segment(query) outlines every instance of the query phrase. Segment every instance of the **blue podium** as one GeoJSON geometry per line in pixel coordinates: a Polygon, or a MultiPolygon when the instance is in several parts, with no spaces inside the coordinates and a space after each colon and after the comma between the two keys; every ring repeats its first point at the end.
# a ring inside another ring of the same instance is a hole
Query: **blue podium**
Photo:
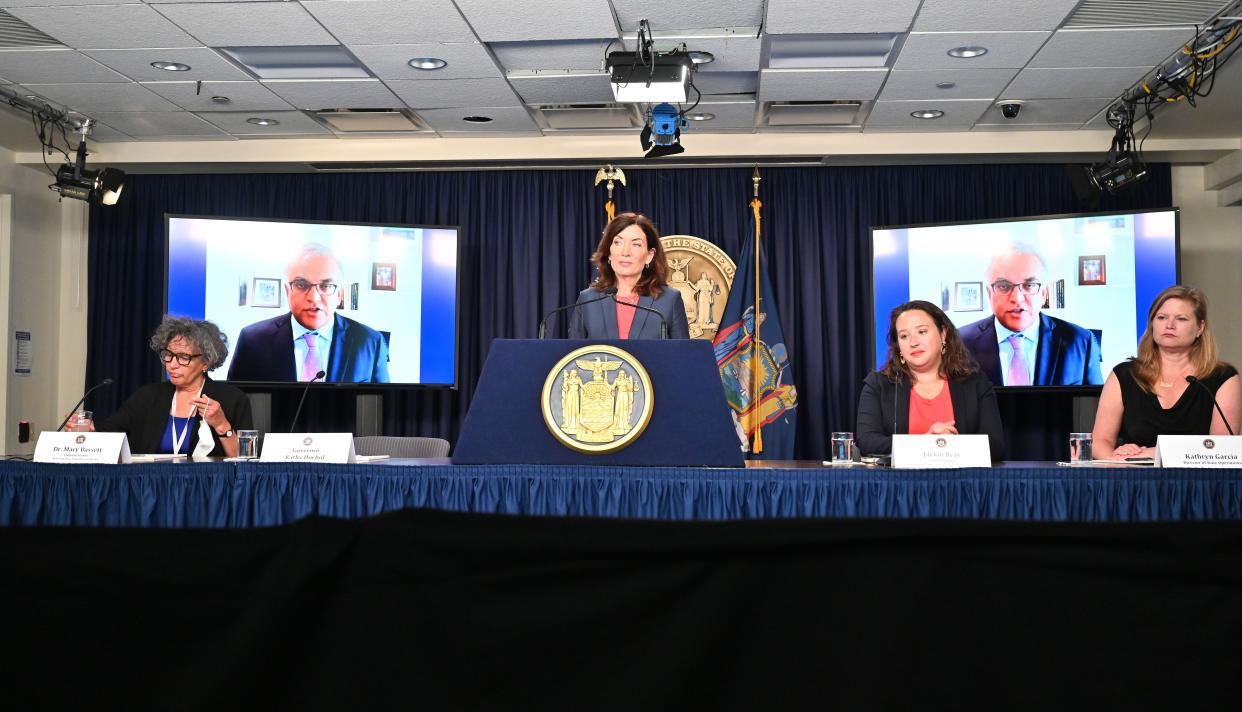
{"type": "Polygon", "coordinates": [[[457,464],[594,464],[603,465],[744,467],[744,458],[726,400],[710,343],[703,340],[494,340],[464,422],[452,460],[457,464]],[[545,382],[567,355],[586,346],[611,346],[632,354],[650,376],[651,388],[652,414],[646,428],[623,449],[604,453],[582,452],[561,442],[546,422],[542,398],[545,382]]]}

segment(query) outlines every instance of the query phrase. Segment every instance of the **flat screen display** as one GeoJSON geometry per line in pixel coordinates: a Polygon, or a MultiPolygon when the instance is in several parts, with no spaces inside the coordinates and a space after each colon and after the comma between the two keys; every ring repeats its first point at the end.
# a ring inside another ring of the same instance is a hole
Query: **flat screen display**
{"type": "Polygon", "coordinates": [[[228,336],[230,352],[226,363],[211,374],[214,379],[246,383],[280,384],[310,381],[321,370],[323,383],[455,387],[458,346],[458,229],[454,227],[283,221],[167,215],[167,313],[212,321],[228,336]]]}
{"type": "Polygon", "coordinates": [[[877,369],[886,361],[889,312],[907,300],[927,300],[943,309],[982,368],[998,387],[1098,387],[1114,366],[1135,355],[1151,302],[1163,289],[1178,282],[1178,210],[1168,209],[1139,212],[1022,218],[1001,221],[873,228],[873,330],[877,369]]]}

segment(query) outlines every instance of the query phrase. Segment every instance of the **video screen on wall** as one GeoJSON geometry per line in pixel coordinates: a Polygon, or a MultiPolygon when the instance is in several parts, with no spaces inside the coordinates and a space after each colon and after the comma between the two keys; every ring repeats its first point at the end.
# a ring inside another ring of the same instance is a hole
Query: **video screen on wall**
{"type": "Polygon", "coordinates": [[[1136,354],[1149,306],[1159,291],[1178,282],[1178,210],[1169,209],[1138,212],[1023,218],[999,221],[873,228],[873,331],[877,369],[886,362],[889,312],[909,300],[927,300],[944,310],[983,371],[1000,387],[1088,387],[1101,385],[1113,367],[1136,354]]]}
{"type": "Polygon", "coordinates": [[[229,338],[229,359],[210,375],[215,379],[243,383],[288,384],[312,381],[338,385],[456,386],[458,339],[458,229],[454,227],[285,221],[167,215],[166,313],[211,321],[229,338]]]}

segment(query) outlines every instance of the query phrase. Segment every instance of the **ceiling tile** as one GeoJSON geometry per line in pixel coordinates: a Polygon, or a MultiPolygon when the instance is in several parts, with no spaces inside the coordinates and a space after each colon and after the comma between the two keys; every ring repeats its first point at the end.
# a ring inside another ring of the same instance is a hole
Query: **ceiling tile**
{"type": "Polygon", "coordinates": [[[615,101],[608,75],[602,74],[584,74],[570,75],[553,73],[533,76],[510,77],[510,81],[513,88],[526,104],[598,103],[615,101]]]}
{"type": "Polygon", "coordinates": [[[882,100],[966,99],[989,99],[997,97],[1020,70],[1013,68],[989,69],[894,70],[889,75],[880,96],[882,100]],[[939,88],[937,83],[953,83],[951,87],[939,88]]]}
{"type": "Polygon", "coordinates": [[[91,82],[106,83],[110,82],[123,83],[128,81],[125,77],[100,64],[91,58],[73,50],[0,50],[0,75],[9,81],[19,83],[80,83],[91,82]]]}
{"type": "Polygon", "coordinates": [[[763,3],[754,1],[724,2],[717,0],[682,0],[676,3],[670,3],[666,0],[611,0],[623,32],[637,32],[640,19],[647,19],[653,32],[658,33],[669,31],[730,27],[759,27],[763,22],[763,3]]]}
{"type": "Polygon", "coordinates": [[[204,81],[249,79],[248,75],[210,49],[201,48],[92,50],[84,54],[136,81],[172,81],[179,80],[204,81]],[[171,72],[150,66],[153,61],[177,62],[191,67],[189,71],[171,72]]]}
{"type": "Polygon", "coordinates": [[[197,82],[159,82],[142,84],[147,88],[187,110],[199,112],[224,111],[281,110],[287,111],[294,108],[258,81],[235,81],[233,82],[203,82],[200,88],[197,82]],[[226,104],[213,101],[212,96],[221,96],[230,99],[226,104]]]}
{"type": "Polygon", "coordinates": [[[521,107],[471,107],[467,108],[443,108],[419,110],[416,114],[437,131],[454,132],[483,133],[515,131],[537,131],[538,127],[525,109],[521,107]],[[464,121],[466,116],[480,116],[493,118],[491,122],[481,124],[464,121]]]}
{"type": "Polygon", "coordinates": [[[974,132],[985,132],[990,131],[994,132],[1011,131],[1059,131],[1076,130],[1081,127],[1081,123],[1020,124],[1010,123],[998,124],[978,123],[970,130],[974,132]]]}
{"type": "Polygon", "coordinates": [[[133,137],[181,136],[214,136],[223,135],[220,130],[193,114],[185,112],[97,112],[91,116],[133,137]]]}
{"type": "MultiPolygon", "coordinates": [[[[701,122],[695,121],[689,122],[689,132],[698,133],[709,133],[721,129],[753,129],[755,120],[756,106],[753,101],[729,102],[706,102],[700,102],[692,113],[709,113],[714,115],[713,119],[701,122]]],[[[689,133],[684,135],[693,135],[689,133]]]]}
{"type": "Polygon", "coordinates": [[[1029,64],[1033,67],[1125,67],[1146,66],[1150,68],[1162,62],[1194,36],[1194,28],[1170,28],[1062,30],[1054,34],[1029,64]]]}
{"type": "Polygon", "coordinates": [[[0,0],[0,8],[38,7],[57,6],[105,5],[116,5],[121,0],[0,0]]]}
{"type": "Polygon", "coordinates": [[[699,65],[697,71],[701,73],[737,71],[757,71],[760,67],[763,41],[754,37],[737,35],[730,37],[692,38],[677,38],[685,42],[688,50],[711,52],[715,59],[710,63],[699,65]]]}
{"type": "Polygon", "coordinates": [[[330,45],[339,43],[312,16],[296,2],[220,2],[219,3],[161,4],[157,10],[190,33],[204,44],[210,46],[257,46],[330,45]]]}
{"type": "Polygon", "coordinates": [[[1085,123],[1095,116],[1099,110],[1113,101],[1107,98],[1090,100],[1084,99],[1044,99],[1028,101],[1023,104],[1018,116],[1012,120],[1004,118],[998,106],[993,106],[979,119],[979,123],[1024,125],[1029,124],[1085,123]]]}
{"type": "Polygon", "coordinates": [[[893,68],[910,70],[933,69],[1019,68],[1027,64],[1052,33],[1045,32],[916,33],[908,35],[893,68]],[[958,58],[949,56],[947,52],[951,49],[966,46],[981,46],[989,49],[986,55],[970,58],[958,58]]]}
{"type": "Polygon", "coordinates": [[[889,70],[885,69],[826,69],[804,70],[769,70],[760,71],[759,100],[766,101],[862,100],[870,100],[875,98],[889,70]]]}
{"type": "Polygon", "coordinates": [[[552,70],[569,70],[603,72],[606,51],[620,51],[624,49],[620,40],[593,39],[582,40],[520,42],[494,42],[489,45],[502,67],[507,71],[552,70]]]}
{"type": "Polygon", "coordinates": [[[433,42],[475,42],[476,37],[451,0],[421,0],[417,3],[406,0],[353,0],[346,2],[333,0],[302,2],[303,6],[343,44],[403,44],[433,42]]]}
{"type": "Polygon", "coordinates": [[[1131,67],[1127,68],[1095,68],[1085,71],[1068,71],[1063,68],[1028,68],[1021,71],[1005,91],[1005,96],[1017,99],[1033,99],[1115,97],[1120,95],[1141,78],[1151,68],[1147,67],[1131,67]]]}
{"type": "Polygon", "coordinates": [[[327,128],[303,113],[294,111],[263,111],[261,112],[216,112],[199,114],[200,117],[230,134],[240,136],[275,136],[317,134],[331,135],[327,128]],[[261,126],[249,123],[248,118],[262,118],[273,119],[281,123],[274,126],[261,126]]]}
{"type": "Polygon", "coordinates": [[[522,103],[507,82],[500,78],[478,79],[418,80],[390,80],[385,83],[409,106],[419,110],[426,108],[446,108],[472,106],[517,107],[522,103]]]}
{"type": "Polygon", "coordinates": [[[820,0],[768,0],[765,32],[774,34],[904,32],[909,28],[921,0],[888,0],[882,3],[871,0],[838,0],[831,2],[820,0]]]}
{"type": "Polygon", "coordinates": [[[497,2],[493,0],[457,0],[458,6],[483,42],[547,40],[607,38],[616,37],[619,33],[608,0],[526,0],[522,2],[497,2]]]}
{"type": "Polygon", "coordinates": [[[299,109],[314,110],[333,108],[402,108],[402,103],[380,80],[311,80],[307,81],[269,81],[263,83],[269,90],[299,109]]]}
{"type": "Polygon", "coordinates": [[[51,100],[84,113],[111,111],[119,112],[142,111],[175,111],[178,107],[140,85],[135,83],[124,84],[30,84],[26,85],[35,92],[51,100]]]}
{"type": "Polygon", "coordinates": [[[991,100],[943,100],[934,102],[926,101],[878,101],[874,103],[866,122],[865,128],[869,129],[874,126],[903,127],[913,131],[932,130],[941,130],[946,127],[967,128],[974,124],[992,105],[991,100]],[[925,109],[936,109],[944,112],[944,116],[933,120],[917,119],[911,116],[912,112],[925,109]]]}
{"type": "Polygon", "coordinates": [[[470,78],[496,78],[504,76],[485,46],[477,43],[426,43],[420,44],[385,45],[353,45],[348,48],[374,75],[382,79],[436,80],[470,78]],[[445,67],[433,71],[415,69],[408,65],[408,61],[416,57],[435,57],[448,62],[445,67]]]}
{"type": "Polygon", "coordinates": [[[1043,0],[1039,2],[991,0],[924,0],[918,12],[918,16],[912,29],[918,31],[1040,30],[1056,30],[1082,0],[1043,0]]]}
{"type": "Polygon", "coordinates": [[[14,16],[57,39],[68,46],[80,49],[116,49],[150,47],[195,47],[201,44],[150,7],[140,4],[119,5],[89,5],[70,7],[42,7],[14,8],[8,11],[14,16]]]}
{"type": "Polygon", "coordinates": [[[744,94],[755,94],[759,84],[759,72],[704,72],[694,74],[694,85],[705,95],[744,94]]]}

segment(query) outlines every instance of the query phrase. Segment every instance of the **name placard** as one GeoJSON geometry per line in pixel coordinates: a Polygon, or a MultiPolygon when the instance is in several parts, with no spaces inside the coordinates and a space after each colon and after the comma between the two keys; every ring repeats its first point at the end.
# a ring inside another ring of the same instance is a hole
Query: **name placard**
{"type": "Polygon", "coordinates": [[[946,434],[942,435],[926,434],[922,435],[894,435],[892,448],[893,468],[944,468],[991,467],[991,460],[988,436],[979,434],[961,435],[946,434]]]}
{"type": "Polygon", "coordinates": [[[1242,436],[1188,435],[1159,435],[1157,441],[1155,464],[1161,467],[1178,467],[1193,468],[1216,467],[1242,467],[1242,436]]]}
{"type": "Polygon", "coordinates": [[[40,433],[36,446],[34,462],[70,464],[108,464],[129,463],[132,459],[126,434],[114,432],[63,432],[45,431],[40,433]]]}
{"type": "Polygon", "coordinates": [[[268,433],[264,438],[260,462],[317,462],[343,464],[356,462],[352,433],[268,433]]]}

